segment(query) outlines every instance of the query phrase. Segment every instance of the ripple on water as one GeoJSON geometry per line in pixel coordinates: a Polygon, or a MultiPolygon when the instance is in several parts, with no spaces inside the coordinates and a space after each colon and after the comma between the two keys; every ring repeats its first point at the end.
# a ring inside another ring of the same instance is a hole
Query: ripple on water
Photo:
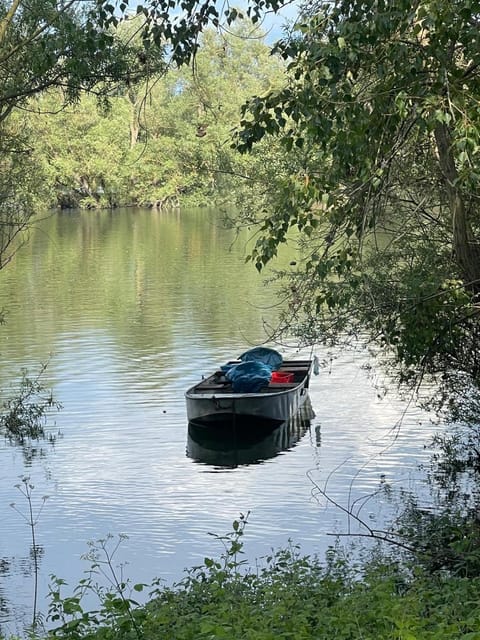
{"type": "MultiPolygon", "coordinates": [[[[431,431],[427,416],[401,401],[393,391],[380,399],[362,367],[365,357],[346,353],[311,381],[310,398],[316,416],[294,441],[261,442],[233,458],[231,448],[220,459],[203,441],[190,448],[183,392],[200,377],[263,338],[263,318],[271,316],[275,295],[244,262],[240,243],[231,248],[231,236],[192,214],[158,217],[149,212],[119,212],[113,216],[74,214],[50,221],[51,227],[32,241],[32,252],[19,257],[0,287],[0,307],[12,302],[2,345],[2,383],[4,387],[21,365],[35,365],[50,358],[46,377],[62,407],[51,430],[62,433],[53,446],[43,443],[44,456],[35,456],[27,468],[21,451],[0,441],[0,514],[3,520],[0,557],[11,563],[1,582],[11,607],[5,617],[12,625],[17,613],[30,610],[29,530],[21,516],[8,506],[12,501],[26,508],[15,486],[20,475],[28,472],[35,487],[33,495],[37,507],[43,495],[49,495],[36,529],[43,552],[41,560],[41,602],[48,589],[48,574],[55,573],[75,585],[87,566],[81,557],[88,550],[87,541],[121,533],[129,535],[118,550],[118,562],[130,562],[125,572],[135,581],[147,581],[159,574],[171,581],[180,578],[184,568],[222,551],[222,547],[208,532],[220,534],[230,531],[232,521],[242,513],[251,512],[245,542],[249,559],[295,540],[306,553],[323,552],[333,541],[327,534],[346,526],[340,511],[325,499],[324,492],[344,506],[368,496],[377,487],[382,473],[388,481],[410,486],[416,477],[415,464],[425,456],[423,445],[431,431]],[[55,261],[50,264],[49,239],[56,243],[55,261]],[[31,316],[25,317],[24,293],[29,295],[31,316]],[[35,260],[44,267],[31,269],[35,260]]],[[[376,510],[374,500],[365,504],[365,513],[376,510]]]]}

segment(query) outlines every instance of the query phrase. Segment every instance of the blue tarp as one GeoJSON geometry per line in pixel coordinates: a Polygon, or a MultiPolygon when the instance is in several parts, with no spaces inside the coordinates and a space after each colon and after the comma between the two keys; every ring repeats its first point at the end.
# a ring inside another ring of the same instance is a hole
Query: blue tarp
{"type": "Polygon", "coordinates": [[[232,367],[227,371],[225,375],[232,383],[232,388],[235,393],[253,393],[257,392],[264,386],[268,384],[271,378],[272,368],[267,364],[255,361],[246,361],[232,367]]]}
{"type": "Polygon", "coordinates": [[[272,349],[264,347],[256,347],[245,352],[239,358],[240,364],[229,364],[222,367],[226,377],[232,382],[233,391],[236,393],[253,393],[257,392],[270,381],[272,372],[280,367],[283,361],[281,354],[272,349]]]}
{"type": "Polygon", "coordinates": [[[245,362],[250,361],[257,361],[269,365],[272,370],[277,370],[281,365],[283,361],[283,358],[281,354],[273,349],[265,347],[256,347],[247,351],[240,356],[239,359],[245,362]]]}

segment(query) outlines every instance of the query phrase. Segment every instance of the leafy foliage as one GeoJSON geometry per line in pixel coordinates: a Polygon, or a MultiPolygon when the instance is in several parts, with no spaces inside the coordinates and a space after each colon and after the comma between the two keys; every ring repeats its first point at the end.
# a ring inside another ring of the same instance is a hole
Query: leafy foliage
{"type": "Polygon", "coordinates": [[[51,92],[35,102],[38,113],[27,120],[36,133],[35,155],[36,163],[50,189],[50,202],[61,206],[106,207],[129,204],[164,207],[187,203],[210,204],[221,199],[230,199],[240,180],[249,179],[254,163],[241,157],[230,146],[231,130],[239,118],[240,105],[252,93],[269,89],[282,78],[283,66],[279,60],[270,56],[262,34],[249,23],[244,21],[233,27],[230,34],[220,35],[209,29],[202,35],[202,49],[196,57],[195,69],[171,69],[165,76],[160,72],[156,77],[120,88],[110,102],[108,113],[99,113],[94,96],[84,96],[75,107],[59,111],[62,95],[51,92]]]}
{"type": "Polygon", "coordinates": [[[136,57],[138,50],[118,37],[114,32],[102,28],[95,5],[72,2],[55,2],[48,0],[35,0],[27,4],[14,2],[9,6],[4,2],[0,8],[0,59],[1,63],[0,120],[6,119],[14,107],[23,106],[27,99],[52,87],[61,88],[66,102],[77,101],[81,92],[96,89],[99,94],[107,95],[113,85],[134,72],[139,65],[136,57]]]}
{"type": "Polygon", "coordinates": [[[315,558],[303,557],[294,545],[272,553],[254,568],[239,559],[243,549],[242,539],[246,520],[242,515],[228,535],[217,537],[225,548],[219,559],[205,558],[203,564],[190,570],[182,582],[172,587],[162,587],[159,581],[152,582],[149,602],[140,606],[127,592],[141,592],[148,587],[142,584],[130,586],[119,575],[112,563],[118,544],[109,549],[108,540],[92,547],[91,568],[88,577],[81,581],[72,596],[63,596],[60,590],[66,585],[61,579],[55,579],[51,594],[50,619],[62,625],[49,633],[49,637],[70,640],[86,638],[156,638],[164,636],[178,640],[192,638],[252,638],[268,640],[281,637],[299,640],[361,637],[390,640],[394,638],[438,639],[473,638],[479,633],[478,599],[480,584],[477,577],[469,580],[449,575],[428,575],[418,570],[409,573],[381,556],[371,559],[360,574],[339,550],[331,549],[324,563],[315,558]],[[91,613],[83,609],[81,596],[93,591],[99,596],[99,608],[91,613]],[[105,591],[96,580],[103,572],[111,586],[105,591]]]}
{"type": "Polygon", "coordinates": [[[210,26],[226,33],[236,20],[246,18],[256,26],[268,11],[276,11],[285,4],[284,0],[251,0],[243,10],[212,0],[197,2],[193,0],[150,0],[144,4],[130,5],[129,0],[119,0],[115,4],[108,0],[99,0],[99,15],[100,23],[109,28],[119,26],[123,16],[128,15],[129,10],[134,9],[142,21],[142,27],[139,31],[146,49],[167,45],[172,63],[181,66],[191,63],[200,49],[201,34],[210,26]]]}
{"type": "Polygon", "coordinates": [[[3,411],[0,417],[0,428],[4,433],[6,438],[12,442],[22,445],[31,440],[45,437],[45,423],[50,411],[57,410],[62,406],[53,397],[52,392],[46,389],[40,378],[46,369],[44,365],[35,377],[30,377],[27,371],[23,369],[19,389],[14,392],[14,396],[3,401],[2,407],[3,411]]]}
{"type": "Polygon", "coordinates": [[[299,231],[302,260],[286,276],[289,281],[286,291],[292,302],[284,323],[307,342],[368,333],[404,367],[404,379],[418,380],[419,374],[465,370],[478,379],[476,349],[464,350],[464,344],[474,345],[478,331],[476,295],[480,280],[477,238],[480,222],[478,215],[477,136],[479,125],[477,103],[480,52],[477,38],[472,37],[478,28],[478,3],[431,1],[358,2],[346,1],[307,4],[296,37],[279,42],[275,50],[288,62],[288,80],[284,87],[248,101],[236,146],[245,153],[267,137],[276,137],[291,159],[268,187],[273,200],[256,219],[261,232],[250,257],[259,270],[273,257],[293,227],[299,231]]]}

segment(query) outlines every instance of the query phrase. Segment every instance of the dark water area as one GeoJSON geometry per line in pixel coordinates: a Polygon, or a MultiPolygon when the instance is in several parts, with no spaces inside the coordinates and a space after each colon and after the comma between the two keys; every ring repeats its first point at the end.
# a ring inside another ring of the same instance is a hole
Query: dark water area
{"type": "MultiPolygon", "coordinates": [[[[265,338],[265,324],[276,321],[278,294],[245,260],[250,240],[223,229],[214,211],[180,211],[122,210],[111,212],[63,212],[39,223],[13,263],[0,272],[0,306],[6,310],[6,324],[1,327],[0,389],[7,394],[24,366],[33,372],[48,361],[44,382],[64,408],[49,419],[49,431],[57,436],[54,443],[40,441],[31,452],[0,439],[0,630],[19,634],[31,615],[33,580],[30,533],[24,517],[28,506],[16,486],[21,476],[29,476],[35,510],[45,503],[35,527],[40,550],[39,609],[44,612],[51,573],[75,585],[88,567],[82,557],[88,550],[88,541],[126,533],[115,558],[132,582],[148,582],[157,576],[170,584],[183,576],[183,570],[221,552],[221,545],[208,533],[225,534],[239,514],[250,512],[245,538],[246,558],[257,559],[293,539],[305,553],[323,553],[334,540],[329,534],[349,528],[342,513],[324,498],[324,492],[342,505],[357,505],[377,487],[382,475],[397,486],[413,487],[420,477],[416,464],[426,456],[423,446],[432,430],[426,415],[391,392],[379,395],[372,385],[364,353],[343,353],[311,380],[309,409],[276,430],[219,438],[187,424],[184,393],[196,380],[265,338]]],[[[390,505],[371,500],[361,510],[366,519],[383,516],[390,505]]],[[[288,357],[312,355],[289,348],[280,350],[288,357]]],[[[320,360],[328,359],[328,353],[315,349],[320,360]]]]}

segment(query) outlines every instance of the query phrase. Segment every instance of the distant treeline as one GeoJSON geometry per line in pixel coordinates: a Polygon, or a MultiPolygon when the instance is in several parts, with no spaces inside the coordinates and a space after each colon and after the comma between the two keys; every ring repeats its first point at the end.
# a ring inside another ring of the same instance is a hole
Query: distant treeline
{"type": "Polygon", "coordinates": [[[210,204],[220,199],[229,200],[256,171],[252,168],[262,153],[243,158],[232,146],[232,132],[239,122],[241,105],[251,96],[261,94],[283,81],[282,61],[270,55],[270,50],[258,33],[252,38],[253,26],[245,22],[226,38],[212,31],[204,34],[202,47],[192,68],[161,70],[147,80],[123,82],[109,101],[100,103],[93,94],[83,96],[75,106],[63,107],[63,96],[58,88],[33,100],[30,110],[17,113],[10,125],[29,137],[32,161],[27,168],[42,187],[43,198],[48,206],[66,208],[80,207],[89,208],[127,206],[175,207],[181,204],[210,204]]]}

